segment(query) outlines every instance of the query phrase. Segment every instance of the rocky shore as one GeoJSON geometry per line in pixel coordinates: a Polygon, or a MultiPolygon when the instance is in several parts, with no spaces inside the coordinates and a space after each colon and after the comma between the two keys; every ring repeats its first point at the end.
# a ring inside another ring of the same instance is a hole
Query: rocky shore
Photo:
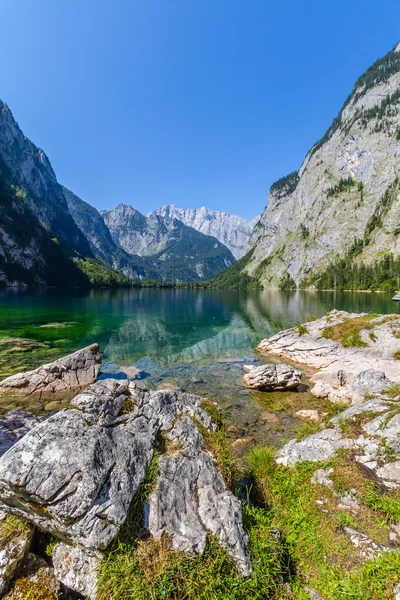
{"type": "MultiPolygon", "coordinates": [[[[214,457],[208,448],[202,431],[208,434],[216,430],[211,418],[202,407],[198,397],[168,390],[150,391],[129,380],[120,381],[111,378],[93,383],[71,401],[68,409],[59,411],[45,420],[21,411],[12,411],[0,423],[0,502],[5,522],[17,518],[16,535],[5,535],[0,541],[0,593],[7,589],[18,568],[26,569],[26,556],[48,575],[57,594],[61,588],[96,599],[97,573],[104,554],[128,518],[133,500],[146,480],[152,461],[157,461],[157,473],[151,494],[141,509],[146,529],[155,540],[166,539],[173,549],[194,554],[204,553],[208,536],[214,537],[232,559],[243,577],[252,573],[248,545],[248,537],[243,527],[240,501],[228,490],[214,457]],[[52,567],[29,554],[32,539],[40,533],[54,540],[51,558],[52,567]]],[[[40,393],[47,388],[45,377],[49,373],[50,385],[54,385],[53,375],[61,373],[63,387],[80,384],[83,373],[92,380],[99,371],[98,346],[94,346],[31,373],[16,375],[2,383],[7,391],[14,381],[19,392],[23,387],[29,394],[40,393]]]]}
{"type": "MultiPolygon", "coordinates": [[[[130,578],[135,578],[136,591],[144,581],[155,599],[169,560],[171,591],[165,596],[172,599],[175,584],[186,589],[187,582],[179,582],[179,556],[201,556],[213,576],[212,585],[237,586],[237,597],[302,599],[377,598],[400,599],[400,318],[396,315],[380,316],[333,311],[321,319],[301,324],[260,343],[259,351],[288,361],[292,364],[245,365],[244,386],[268,393],[279,390],[288,395],[301,386],[301,372],[293,364],[313,366],[312,392],[321,408],[295,413],[305,423],[296,436],[278,450],[259,447],[249,451],[245,483],[224,480],[225,446],[220,446],[224,433],[215,422],[216,407],[192,395],[169,389],[150,391],[134,380],[96,379],[100,366],[95,345],[81,351],[94,360],[62,359],[33,373],[14,376],[14,381],[25,381],[31,395],[35,380],[42,391],[44,378],[37,378],[37,373],[60,373],[60,365],[88,365],[88,386],[74,397],[67,408],[42,418],[23,411],[12,411],[0,421],[0,592],[8,600],[22,600],[24,586],[46,588],[46,598],[127,598],[130,578]],[[240,582],[232,574],[224,560],[229,560],[240,582]],[[283,561],[296,562],[294,572],[283,561]],[[230,490],[236,485],[241,501],[230,490]],[[111,592],[111,584],[124,591],[111,592]],[[220,569],[225,573],[218,585],[220,569]]],[[[200,573],[201,563],[192,563],[185,577],[194,578],[187,596],[204,598],[200,573]]],[[[82,374],[75,368],[73,378],[63,369],[63,382],[82,382],[82,374]]]]}

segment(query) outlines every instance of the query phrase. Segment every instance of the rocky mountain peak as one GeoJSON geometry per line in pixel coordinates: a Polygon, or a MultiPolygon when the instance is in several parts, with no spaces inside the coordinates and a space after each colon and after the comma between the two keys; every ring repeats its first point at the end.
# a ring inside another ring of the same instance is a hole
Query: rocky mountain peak
{"type": "Polygon", "coordinates": [[[183,209],[171,204],[162,206],[162,207],[149,214],[156,214],[168,218],[174,218],[180,220],[186,225],[191,227],[202,233],[215,237],[230,250],[237,260],[240,258],[248,251],[250,237],[258,217],[249,222],[239,216],[216,210],[210,209],[205,206],[195,209],[183,209]]]}

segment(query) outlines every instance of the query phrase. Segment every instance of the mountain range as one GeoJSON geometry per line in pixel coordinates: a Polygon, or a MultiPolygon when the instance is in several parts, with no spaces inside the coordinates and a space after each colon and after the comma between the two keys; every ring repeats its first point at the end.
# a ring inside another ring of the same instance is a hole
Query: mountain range
{"type": "Polygon", "coordinates": [[[216,237],[222,243],[230,250],[236,259],[240,259],[249,249],[250,240],[254,227],[259,220],[260,216],[255,217],[252,221],[247,221],[239,216],[215,210],[212,210],[204,206],[197,209],[185,209],[179,208],[172,204],[168,204],[152,212],[149,216],[153,214],[168,218],[172,218],[176,219],[204,234],[216,237]]]}
{"type": "Polygon", "coordinates": [[[222,287],[257,285],[285,288],[312,287],[320,289],[392,289],[400,286],[400,45],[377,61],[358,79],[336,118],[323,136],[308,152],[300,168],[271,185],[267,206],[261,217],[248,222],[236,216],[202,207],[198,209],[183,209],[171,204],[163,206],[145,216],[130,206],[120,204],[113,209],[101,213],[59,184],[47,156],[23,135],[6,104],[0,102],[0,280],[3,285],[121,285],[145,278],[183,282],[213,279],[210,284],[222,287]]]}
{"type": "Polygon", "coordinates": [[[246,251],[252,226],[242,219],[233,215],[200,209],[207,221],[212,213],[213,227],[206,229],[199,215],[195,220],[195,228],[172,215],[159,214],[157,210],[145,217],[131,206],[119,205],[112,210],[101,213],[58,182],[49,160],[45,153],[25,137],[5,103],[0,102],[0,269],[0,285],[129,285],[131,280],[154,279],[173,281],[194,281],[211,278],[235,262],[235,257],[221,239],[231,242],[237,254],[239,250],[239,239],[234,230],[237,223],[246,234],[241,239],[241,252],[246,251]]]}

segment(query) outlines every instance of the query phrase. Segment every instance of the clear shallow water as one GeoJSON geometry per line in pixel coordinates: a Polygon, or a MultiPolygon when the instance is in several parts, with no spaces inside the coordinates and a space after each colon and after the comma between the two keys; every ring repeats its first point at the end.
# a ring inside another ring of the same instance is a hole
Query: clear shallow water
{"type": "MultiPolygon", "coordinates": [[[[304,320],[310,313],[318,318],[333,308],[357,312],[393,313],[400,310],[389,294],[316,292],[250,291],[230,291],[137,289],[131,290],[64,291],[58,290],[41,290],[33,292],[7,291],[0,293],[0,377],[35,367],[94,342],[100,343],[103,359],[103,371],[125,379],[124,368],[134,365],[143,371],[143,383],[152,388],[171,385],[216,401],[224,411],[231,429],[231,438],[248,437],[277,444],[290,437],[299,423],[293,416],[295,410],[316,405],[308,393],[249,393],[242,384],[243,364],[252,362],[265,363],[269,360],[253,350],[260,340],[304,320]],[[260,419],[262,411],[273,412],[278,418],[278,423],[271,424],[260,419]]],[[[45,406],[29,401],[28,408],[42,412],[45,406]]],[[[17,404],[4,401],[0,409],[4,411],[17,404]]],[[[17,405],[27,407],[27,403],[19,401],[17,405]]]]}

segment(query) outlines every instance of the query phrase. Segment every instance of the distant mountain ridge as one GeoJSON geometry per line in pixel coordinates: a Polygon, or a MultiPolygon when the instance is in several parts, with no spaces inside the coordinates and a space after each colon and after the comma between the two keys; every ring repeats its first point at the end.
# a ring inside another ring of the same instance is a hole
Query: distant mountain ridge
{"type": "Polygon", "coordinates": [[[152,213],[146,217],[129,205],[121,204],[111,211],[102,211],[101,214],[115,244],[130,254],[140,256],[147,267],[157,271],[162,279],[177,281],[192,281],[211,278],[220,271],[234,263],[235,259],[231,252],[215,238],[201,233],[177,219],[168,218],[152,213]]]}
{"type": "Polygon", "coordinates": [[[255,225],[259,219],[259,215],[249,222],[239,216],[224,212],[210,209],[204,206],[197,209],[182,209],[172,204],[168,204],[151,212],[148,216],[153,215],[159,215],[167,218],[178,219],[186,225],[191,227],[204,234],[212,236],[216,238],[230,250],[236,259],[239,259],[247,253],[251,236],[255,225]]]}

